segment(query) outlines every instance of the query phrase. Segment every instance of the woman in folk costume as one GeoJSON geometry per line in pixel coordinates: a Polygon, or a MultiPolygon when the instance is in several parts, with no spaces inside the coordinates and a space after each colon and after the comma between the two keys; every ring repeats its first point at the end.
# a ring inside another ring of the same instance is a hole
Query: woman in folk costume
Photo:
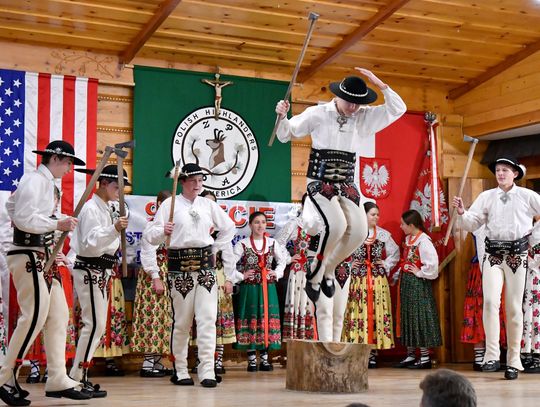
{"type": "MultiPolygon", "coordinates": [[[[524,373],[540,373],[540,243],[529,249],[529,259],[523,305],[524,314],[523,333],[521,347],[522,358],[524,369],[524,373]]],[[[536,216],[535,221],[540,223],[540,216],[536,216]]]]}
{"type": "MultiPolygon", "coordinates": [[[[125,185],[129,185],[127,173],[119,174],[117,165],[106,165],[99,177],[97,189],[93,196],[84,204],[79,216],[79,223],[72,236],[70,244],[73,252],[77,255],[73,270],[73,283],[80,304],[82,328],[79,335],[76,354],[70,375],[75,379],[83,382],[85,392],[94,398],[107,397],[106,391],[88,381],[88,368],[105,333],[105,340],[116,340],[111,331],[107,333],[107,322],[110,318],[109,311],[109,296],[117,294],[110,287],[110,279],[117,262],[116,253],[120,244],[120,232],[128,226],[128,217],[120,217],[113,219],[110,202],[118,200],[119,194],[118,176],[123,176],[125,185]]],[[[91,173],[95,170],[81,170],[81,172],[91,173]]]]}
{"type": "MultiPolygon", "coordinates": [[[[472,343],[474,347],[474,355],[473,370],[478,371],[482,371],[482,364],[485,353],[485,333],[483,325],[483,300],[481,263],[483,263],[485,252],[485,227],[483,226],[473,233],[476,250],[476,254],[471,261],[471,265],[468,274],[463,314],[464,318],[461,333],[461,343],[472,343]]],[[[504,300],[504,294],[501,298],[500,319],[500,340],[501,346],[506,347],[506,338],[504,300]]]]}
{"type": "Polygon", "coordinates": [[[430,348],[443,345],[438,314],[432,288],[432,281],[438,277],[438,269],[439,265],[437,252],[427,233],[420,214],[414,210],[409,210],[402,215],[400,227],[406,235],[404,243],[403,255],[400,264],[399,299],[397,310],[398,323],[396,336],[401,337],[401,343],[407,347],[407,357],[394,367],[420,369],[431,369],[430,348]],[[416,348],[420,348],[420,359],[415,360],[416,348]]]}
{"type": "Polygon", "coordinates": [[[486,254],[482,266],[482,281],[484,298],[483,309],[483,318],[486,341],[486,350],[482,371],[487,372],[499,371],[500,365],[500,332],[499,315],[501,294],[504,286],[505,296],[507,344],[507,364],[504,376],[507,380],[518,379],[518,372],[523,369],[520,357],[521,343],[523,332],[523,298],[527,272],[528,248],[540,243],[540,224],[532,225],[532,217],[540,215],[540,195],[529,189],[518,186],[514,183],[525,175],[525,169],[515,158],[508,156],[501,156],[487,166],[495,175],[498,187],[482,192],[466,211],[461,197],[454,197],[453,202],[459,216],[457,224],[467,231],[474,231],[484,224],[486,228],[486,254]]]}
{"type": "MultiPolygon", "coordinates": [[[[174,359],[174,371],[170,381],[176,385],[191,386],[195,383],[189,375],[187,361],[190,330],[194,316],[197,323],[199,356],[198,376],[201,386],[214,389],[222,378],[214,373],[214,355],[216,343],[216,327],[218,292],[214,260],[216,252],[230,247],[235,231],[234,223],[216,203],[199,196],[203,186],[204,172],[197,164],[189,163],[183,166],[179,178],[182,188],[182,193],[164,201],[158,210],[151,225],[146,229],[146,237],[151,244],[159,245],[170,235],[170,246],[168,250],[168,281],[173,311],[173,327],[171,335],[171,352],[174,359]],[[173,199],[175,203],[173,217],[173,222],[169,221],[173,199]],[[211,235],[211,231],[217,231],[216,239],[211,235]]],[[[232,274],[234,267],[234,259],[231,255],[222,257],[226,275],[232,274]]],[[[232,292],[232,284],[229,280],[225,285],[227,292],[232,292]]]]}
{"type": "MultiPolygon", "coordinates": [[[[345,313],[342,341],[376,345],[376,349],[389,349],[394,347],[393,325],[391,300],[388,276],[399,260],[400,255],[399,248],[388,231],[378,226],[379,216],[379,208],[374,202],[367,202],[363,205],[367,215],[369,231],[367,240],[352,254],[352,261],[347,309],[345,313]]],[[[377,366],[375,348],[370,353],[369,367],[373,368],[377,366]]]]}
{"type": "Polygon", "coordinates": [[[312,205],[324,223],[319,246],[313,262],[306,290],[310,298],[317,306],[317,322],[320,341],[340,341],[341,333],[327,308],[333,306],[333,302],[318,303],[321,289],[329,299],[335,295],[346,298],[342,301],[337,300],[342,306],[342,312],[345,311],[348,289],[336,288],[334,284],[334,273],[337,265],[361,245],[367,235],[367,219],[364,211],[360,204],[360,195],[354,181],[357,154],[362,154],[362,145],[367,140],[399,118],[407,110],[403,100],[386,84],[366,69],[356,68],[374,85],[380,89],[385,98],[385,104],[373,107],[367,105],[377,100],[377,95],[361,78],[352,76],[330,84],[330,89],[336,97],[329,103],[310,107],[300,114],[289,119],[285,118],[289,109],[289,101],[279,101],[276,107],[276,112],[282,119],[277,130],[277,137],[282,142],[311,135],[312,143],[308,169],[307,189],[312,205]],[[334,333],[339,331],[338,337],[334,337],[334,333]]]}
{"type": "Polygon", "coordinates": [[[73,399],[88,399],[89,396],[76,389],[80,384],[66,375],[65,362],[65,337],[67,329],[69,314],[59,275],[52,270],[42,273],[52,236],[55,230],[70,231],[76,228],[77,218],[67,217],[57,220],[51,218],[55,209],[55,198],[59,193],[54,179],[60,179],[71,171],[73,165],[84,165],[84,162],[76,157],[73,148],[69,143],[60,140],[49,143],[45,149],[33,152],[44,156],[41,163],[35,171],[24,174],[16,191],[8,198],[6,209],[14,225],[13,244],[6,255],[16,292],[21,314],[11,337],[7,352],[0,371],[0,397],[7,405],[25,406],[31,403],[27,398],[29,393],[21,388],[17,381],[18,366],[40,331],[44,328],[44,340],[48,357],[49,377],[45,385],[46,397],[63,397],[73,399]]]}
{"type": "Polygon", "coordinates": [[[235,257],[239,264],[241,271],[235,270],[234,276],[231,276],[233,283],[240,283],[240,289],[236,311],[236,326],[237,340],[236,349],[247,349],[248,359],[247,371],[251,372],[262,371],[272,371],[273,367],[268,358],[268,350],[281,348],[281,337],[279,307],[275,283],[282,277],[286,263],[287,255],[284,248],[272,238],[266,236],[266,216],[261,212],[253,212],[249,218],[249,224],[251,231],[251,236],[236,243],[234,250],[235,257]],[[258,367],[256,360],[256,350],[260,350],[260,362],[258,367]],[[277,267],[272,267],[274,260],[277,267]]]}
{"type": "MultiPolygon", "coordinates": [[[[138,276],[134,304],[131,345],[131,352],[144,353],[144,360],[140,373],[140,377],[163,377],[169,373],[161,363],[162,355],[170,353],[170,337],[172,321],[172,312],[168,287],[166,283],[167,277],[166,249],[163,245],[155,246],[148,241],[143,230],[140,255],[142,267],[139,271],[138,276]]],[[[163,190],[158,193],[156,201],[156,212],[164,200],[172,196],[169,190],[163,190]]],[[[145,230],[150,226],[151,220],[146,226],[145,230]]]]}
{"type": "MultiPolygon", "coordinates": [[[[275,237],[275,240],[283,247],[287,247],[288,242],[292,242],[292,257],[286,252],[290,270],[284,309],[282,333],[282,339],[317,339],[315,321],[315,312],[314,305],[305,292],[306,278],[309,268],[310,261],[309,256],[311,237],[303,227],[303,221],[300,213],[296,217],[287,222],[275,237]]],[[[304,194],[302,198],[302,211],[307,194],[304,194]]]]}

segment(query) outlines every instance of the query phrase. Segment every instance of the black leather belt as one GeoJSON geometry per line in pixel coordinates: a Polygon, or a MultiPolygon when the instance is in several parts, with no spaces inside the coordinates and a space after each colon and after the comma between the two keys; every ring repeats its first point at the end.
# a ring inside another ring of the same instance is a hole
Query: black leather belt
{"type": "Polygon", "coordinates": [[[202,248],[196,248],[174,249],[169,248],[167,252],[168,256],[168,273],[189,272],[207,270],[214,267],[212,251],[212,246],[207,246],[202,248]]]}
{"type": "Polygon", "coordinates": [[[53,242],[54,236],[54,232],[50,232],[45,234],[36,234],[25,232],[21,230],[14,226],[13,240],[13,244],[17,246],[36,247],[45,247],[50,246],[53,242]]]}
{"type": "Polygon", "coordinates": [[[112,255],[104,254],[99,257],[92,257],[76,256],[76,260],[75,263],[74,268],[86,268],[106,270],[107,269],[112,269],[116,265],[117,261],[117,257],[112,255]]]}
{"type": "Polygon", "coordinates": [[[356,163],[356,157],[355,153],[336,150],[322,149],[312,149],[310,155],[307,176],[309,178],[331,183],[346,182],[354,182],[354,174],[356,163]]]}
{"type": "Polygon", "coordinates": [[[528,235],[520,239],[512,241],[498,240],[491,240],[486,237],[485,240],[485,251],[490,254],[495,255],[521,254],[527,252],[529,244],[528,239],[528,235]]]}

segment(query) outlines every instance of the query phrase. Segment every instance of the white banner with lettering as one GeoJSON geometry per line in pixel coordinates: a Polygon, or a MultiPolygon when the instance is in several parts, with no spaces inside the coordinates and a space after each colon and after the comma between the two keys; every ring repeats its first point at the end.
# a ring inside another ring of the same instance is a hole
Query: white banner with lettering
{"type": "MultiPolygon", "coordinates": [[[[237,229],[236,236],[234,242],[250,235],[250,231],[248,223],[249,215],[255,211],[259,211],[265,213],[267,220],[267,231],[270,236],[274,236],[285,224],[289,220],[293,218],[297,215],[299,208],[299,204],[250,201],[228,200],[218,200],[218,203],[234,222],[237,229]]],[[[151,196],[126,195],[125,200],[129,210],[129,225],[126,232],[127,244],[127,257],[128,263],[132,265],[135,263],[140,265],[140,240],[144,229],[147,223],[154,215],[156,210],[155,197],[151,196]]]]}

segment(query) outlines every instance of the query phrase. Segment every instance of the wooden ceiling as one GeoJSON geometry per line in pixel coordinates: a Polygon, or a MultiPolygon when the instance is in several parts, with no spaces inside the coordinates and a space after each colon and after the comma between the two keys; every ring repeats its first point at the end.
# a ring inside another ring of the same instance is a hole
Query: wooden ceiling
{"type": "Polygon", "coordinates": [[[450,97],[454,98],[540,49],[540,1],[532,0],[305,0],[0,0],[0,38],[16,41],[43,44],[116,54],[122,62],[130,62],[138,57],[156,58],[176,62],[291,74],[301,49],[308,26],[308,12],[313,11],[320,15],[299,75],[301,82],[316,76],[339,78],[351,72],[353,66],[364,66],[388,80],[408,82],[414,85],[439,87],[449,91],[450,97]]]}

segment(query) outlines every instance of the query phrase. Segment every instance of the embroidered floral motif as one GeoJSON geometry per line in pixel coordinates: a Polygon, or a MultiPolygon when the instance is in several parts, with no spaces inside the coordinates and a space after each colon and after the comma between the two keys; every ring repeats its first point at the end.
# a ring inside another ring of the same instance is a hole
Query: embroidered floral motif
{"type": "Polygon", "coordinates": [[[488,256],[488,260],[490,264],[491,268],[492,267],[495,265],[501,265],[502,263],[502,256],[493,255],[489,254],[488,256]]]}
{"type": "Polygon", "coordinates": [[[335,276],[336,280],[342,289],[344,287],[345,283],[346,283],[350,273],[350,258],[348,258],[338,265],[338,266],[335,271],[335,276]]]}
{"type": "Polygon", "coordinates": [[[360,196],[359,192],[357,188],[354,184],[350,184],[345,182],[344,183],[340,183],[340,194],[348,199],[358,205],[360,204],[360,196]]]}
{"type": "Polygon", "coordinates": [[[85,285],[93,284],[94,285],[98,283],[98,279],[97,275],[88,273],[84,275],[84,277],[83,281],[85,285]]]}
{"type": "Polygon", "coordinates": [[[517,270],[520,266],[522,264],[522,260],[519,254],[511,254],[506,256],[505,261],[508,266],[512,271],[515,274],[517,270]]]}
{"type": "Polygon", "coordinates": [[[190,274],[191,273],[186,272],[182,272],[177,275],[174,279],[174,287],[183,297],[185,299],[187,295],[194,287],[194,283],[193,279],[190,274]]]}
{"type": "Polygon", "coordinates": [[[215,274],[211,271],[200,271],[198,274],[197,280],[199,285],[202,286],[207,289],[209,293],[211,292],[212,288],[216,282],[215,274]]]}

